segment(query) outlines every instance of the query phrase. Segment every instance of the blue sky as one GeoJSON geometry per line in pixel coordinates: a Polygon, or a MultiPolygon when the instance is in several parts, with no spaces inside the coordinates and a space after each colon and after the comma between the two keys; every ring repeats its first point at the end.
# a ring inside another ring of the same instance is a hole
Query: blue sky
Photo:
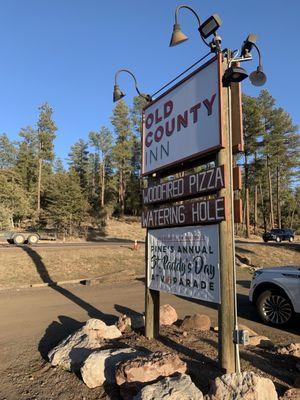
{"type": "MultiPolygon", "coordinates": [[[[189,40],[180,46],[168,48],[174,17],[174,10],[180,2],[173,0],[113,0],[109,1],[93,0],[1,0],[0,33],[1,62],[0,67],[0,131],[8,134],[11,139],[17,139],[20,128],[37,123],[38,107],[45,100],[54,108],[54,118],[58,126],[57,138],[55,144],[58,155],[65,159],[71,145],[80,138],[87,139],[89,131],[98,130],[101,125],[109,125],[113,106],[112,97],[114,74],[121,67],[129,68],[135,73],[142,91],[151,94],[207,52],[206,48],[198,36],[196,21],[193,15],[184,10],[180,15],[182,30],[189,36],[189,40]]],[[[269,80],[265,86],[277,100],[277,104],[285,108],[292,116],[295,123],[300,125],[299,106],[300,80],[299,76],[300,62],[298,37],[300,9],[300,2],[295,0],[285,2],[280,0],[253,0],[249,2],[238,0],[192,0],[185,3],[196,9],[203,21],[214,12],[220,15],[223,23],[219,32],[223,40],[223,47],[238,48],[249,32],[257,33],[263,56],[264,68],[269,80]]],[[[125,99],[130,103],[134,94],[133,85],[129,76],[121,75],[119,83],[127,94],[125,99]]],[[[259,90],[244,82],[243,89],[247,94],[257,95],[259,90]]],[[[256,61],[244,64],[250,73],[257,66],[256,61]]]]}

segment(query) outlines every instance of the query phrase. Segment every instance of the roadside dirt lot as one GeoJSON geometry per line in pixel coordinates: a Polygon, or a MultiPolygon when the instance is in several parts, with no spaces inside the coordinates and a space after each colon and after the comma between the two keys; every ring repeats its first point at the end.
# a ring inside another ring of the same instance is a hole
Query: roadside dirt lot
{"type": "MultiPolygon", "coordinates": [[[[88,389],[77,376],[50,366],[46,359],[47,352],[63,338],[83,324],[88,318],[99,318],[113,324],[121,313],[144,312],[144,291],[142,275],[144,271],[144,246],[140,244],[139,251],[133,251],[131,244],[118,244],[117,246],[69,247],[62,245],[45,248],[34,247],[1,249],[0,281],[1,285],[0,298],[0,400],[70,400],[119,399],[118,391],[112,387],[88,389]],[[98,277],[109,273],[108,279],[94,286],[71,285],[58,285],[50,287],[18,289],[16,287],[26,284],[61,281],[69,279],[98,277]],[[15,286],[10,289],[4,289],[10,286],[15,286]]],[[[120,346],[124,343],[153,350],[173,350],[188,363],[189,371],[194,381],[205,394],[208,390],[209,380],[222,373],[217,365],[217,350],[218,336],[216,332],[196,333],[191,331],[185,338],[178,326],[161,329],[161,337],[157,340],[146,340],[140,331],[125,335],[113,345],[120,346]]],[[[241,348],[242,369],[249,369],[271,378],[274,382],[279,393],[283,393],[293,382],[296,376],[295,360],[287,356],[277,356],[272,351],[253,348],[241,348]]],[[[292,265],[299,262],[300,243],[265,244],[257,240],[247,241],[241,239],[236,242],[237,257],[243,265],[247,263],[256,267],[265,267],[277,265],[292,265]]],[[[299,323],[281,330],[262,325],[248,300],[248,289],[252,274],[248,268],[237,267],[238,308],[239,321],[260,334],[268,337],[276,344],[281,344],[300,341],[299,323]]],[[[215,305],[162,294],[161,304],[169,303],[175,307],[180,318],[197,312],[209,315],[213,326],[217,324],[217,309],[215,305]]]]}
{"type": "MultiPolygon", "coordinates": [[[[143,313],[144,308],[144,292],[143,283],[139,280],[133,280],[128,282],[90,286],[70,285],[63,287],[54,287],[1,291],[0,296],[0,400],[69,400],[120,399],[118,392],[114,387],[97,388],[92,390],[86,387],[78,376],[50,366],[46,359],[48,351],[71,332],[80,327],[84,321],[92,317],[102,319],[112,325],[121,314],[143,313]]],[[[217,364],[217,333],[212,331],[200,333],[190,331],[186,338],[182,334],[181,329],[176,326],[161,329],[161,336],[156,340],[148,340],[139,332],[124,335],[121,339],[105,345],[122,346],[124,343],[131,346],[153,350],[175,351],[188,365],[190,374],[195,382],[204,393],[208,392],[209,380],[222,373],[217,364]]],[[[242,369],[250,369],[272,379],[279,393],[283,393],[293,382],[296,376],[295,360],[287,356],[277,356],[271,351],[253,348],[241,348],[242,369]]],[[[267,335],[276,345],[300,340],[296,325],[284,331],[262,325],[257,319],[256,314],[247,301],[245,283],[249,274],[241,271],[237,279],[244,283],[238,285],[239,312],[240,322],[262,335],[267,335]]],[[[209,314],[213,326],[217,324],[217,311],[214,305],[163,294],[161,294],[161,304],[169,303],[175,307],[180,318],[196,312],[209,314]]]]}

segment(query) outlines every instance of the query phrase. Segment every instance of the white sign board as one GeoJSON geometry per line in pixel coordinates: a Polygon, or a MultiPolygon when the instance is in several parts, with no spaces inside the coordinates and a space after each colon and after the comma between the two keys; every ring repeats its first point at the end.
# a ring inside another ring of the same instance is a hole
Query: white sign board
{"type": "Polygon", "coordinates": [[[207,226],[182,227],[148,230],[148,272],[147,283],[149,288],[174,294],[202,300],[215,303],[220,303],[219,260],[219,229],[218,225],[205,225],[207,226]]]}
{"type": "Polygon", "coordinates": [[[220,55],[194,72],[146,107],[144,112],[143,131],[142,174],[146,175],[155,171],[168,168],[186,160],[194,158],[211,153],[222,147],[221,122],[221,93],[221,76],[220,72],[221,62],[220,55]]]}

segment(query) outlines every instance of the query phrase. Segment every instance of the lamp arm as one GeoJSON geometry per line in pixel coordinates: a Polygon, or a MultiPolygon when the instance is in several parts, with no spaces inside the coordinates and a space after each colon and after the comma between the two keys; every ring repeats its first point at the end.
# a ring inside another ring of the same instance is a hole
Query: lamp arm
{"type": "Polygon", "coordinates": [[[115,75],[115,85],[117,85],[117,79],[118,75],[122,72],[127,72],[133,78],[135,86],[135,88],[139,96],[143,97],[144,99],[148,101],[152,101],[152,99],[150,95],[143,95],[139,90],[137,85],[137,81],[135,76],[130,70],[126,69],[121,69],[117,71],[115,75]]]}
{"type": "Polygon", "coordinates": [[[199,27],[198,25],[198,27],[201,39],[202,39],[205,44],[209,47],[211,46],[207,43],[207,42],[202,36],[200,32],[200,30],[201,22],[199,17],[197,13],[189,6],[184,4],[185,5],[180,5],[176,7],[175,14],[175,24],[178,24],[178,14],[180,9],[184,8],[190,10],[194,15],[197,19],[199,27]]]}
{"type": "Polygon", "coordinates": [[[259,68],[262,68],[262,57],[261,52],[258,46],[254,43],[253,44],[253,45],[256,49],[258,53],[259,59],[259,68]]]}
{"type": "Polygon", "coordinates": [[[190,6],[186,5],[180,5],[176,7],[175,14],[175,23],[178,24],[178,14],[180,9],[184,8],[189,10],[194,14],[197,19],[199,26],[200,28],[201,23],[200,19],[198,15],[190,6]]]}

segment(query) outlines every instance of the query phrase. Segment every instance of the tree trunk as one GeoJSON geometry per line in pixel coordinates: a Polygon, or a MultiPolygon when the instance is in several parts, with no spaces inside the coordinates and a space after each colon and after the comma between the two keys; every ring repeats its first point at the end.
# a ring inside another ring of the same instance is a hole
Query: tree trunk
{"type": "Polygon", "coordinates": [[[43,159],[39,158],[38,163],[38,174],[37,191],[37,209],[38,215],[40,212],[40,199],[41,189],[42,171],[42,160],[43,159]]]}
{"type": "Polygon", "coordinates": [[[296,206],[295,206],[292,211],[291,216],[290,225],[290,229],[293,229],[294,215],[296,210],[296,206]]]}
{"type": "Polygon", "coordinates": [[[104,201],[105,197],[105,163],[103,159],[102,168],[102,177],[101,181],[102,179],[101,186],[101,199],[100,203],[102,208],[103,208],[105,204],[105,199],[104,201]]]}
{"type": "Polygon", "coordinates": [[[120,206],[120,212],[121,216],[124,216],[125,208],[125,193],[126,189],[125,186],[124,171],[122,170],[120,170],[120,186],[119,190],[120,206]]]}
{"type": "Polygon", "coordinates": [[[258,217],[258,211],[257,207],[258,199],[258,189],[256,184],[255,183],[254,190],[254,234],[257,235],[257,231],[258,217]]]}
{"type": "Polygon", "coordinates": [[[264,229],[265,234],[267,230],[266,211],[264,200],[262,187],[261,182],[260,180],[259,184],[260,188],[261,202],[263,217],[264,229]]]}
{"type": "Polygon", "coordinates": [[[249,198],[249,187],[246,187],[245,194],[246,212],[246,238],[249,238],[250,236],[250,221],[249,198]]]}
{"type": "Polygon", "coordinates": [[[276,173],[276,182],[277,186],[276,190],[277,204],[277,220],[278,228],[281,229],[281,212],[280,195],[280,176],[279,167],[277,164],[276,173]]]}
{"type": "Polygon", "coordinates": [[[268,182],[269,198],[270,216],[270,221],[271,229],[274,228],[274,216],[273,205],[272,188],[271,175],[269,163],[269,156],[267,156],[267,164],[268,182]]]}

